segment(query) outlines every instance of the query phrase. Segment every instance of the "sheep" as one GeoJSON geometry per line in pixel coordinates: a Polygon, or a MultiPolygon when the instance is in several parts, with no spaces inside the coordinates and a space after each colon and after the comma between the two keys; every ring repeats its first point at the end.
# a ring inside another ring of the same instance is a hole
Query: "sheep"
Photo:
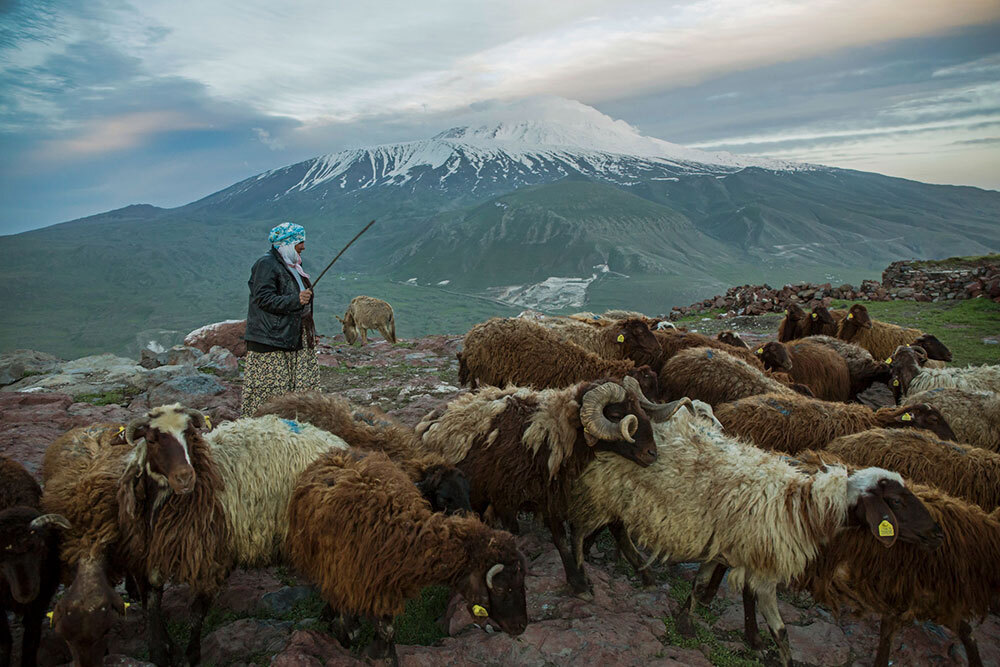
{"type": "Polygon", "coordinates": [[[367,329],[377,329],[385,339],[394,345],[397,341],[395,331],[394,313],[391,305],[382,300],[364,295],[360,295],[351,300],[343,318],[336,317],[342,324],[343,333],[348,344],[352,345],[360,337],[362,346],[367,345],[367,329]]]}
{"type": "Polygon", "coordinates": [[[21,667],[33,667],[36,663],[41,634],[41,622],[59,583],[60,572],[59,551],[60,530],[70,527],[65,518],[56,514],[43,514],[40,510],[41,491],[39,485],[22,465],[0,455],[0,545],[4,545],[0,552],[0,665],[10,665],[12,642],[7,616],[8,610],[21,615],[23,628],[21,659],[21,667]]]}
{"type": "Polygon", "coordinates": [[[715,340],[730,346],[749,350],[749,347],[736,331],[732,330],[725,330],[718,333],[715,340]]]}
{"type": "MultiPolygon", "coordinates": [[[[854,304],[845,317],[839,322],[836,337],[854,343],[868,350],[875,359],[884,359],[891,356],[897,346],[911,344],[925,333],[917,329],[903,327],[871,319],[865,306],[861,304],[854,304]]],[[[932,358],[941,358],[945,352],[950,359],[950,354],[945,347],[943,350],[935,348],[935,354],[928,355],[932,358]]]]}
{"type": "Polygon", "coordinates": [[[636,318],[626,318],[597,325],[568,318],[560,320],[552,319],[542,323],[562,340],[574,343],[586,350],[606,359],[631,359],[637,366],[648,365],[656,371],[662,365],[663,353],[657,339],[644,319],[636,318]]]}
{"type": "Polygon", "coordinates": [[[824,305],[817,305],[812,310],[806,323],[804,330],[804,337],[820,335],[832,336],[836,336],[837,328],[839,323],[847,314],[847,310],[828,310],[824,305]]]}
{"type": "Polygon", "coordinates": [[[822,344],[803,338],[788,343],[770,342],[758,347],[755,352],[760,358],[767,370],[788,372],[793,381],[809,387],[815,397],[825,400],[847,402],[851,397],[851,381],[847,363],[837,352],[822,344]]]}
{"type": "Polygon", "coordinates": [[[921,403],[925,403],[938,409],[944,416],[955,433],[957,441],[1000,453],[1000,394],[992,392],[977,392],[951,387],[940,387],[909,395],[904,402],[905,406],[921,403]]]}
{"type": "Polygon", "coordinates": [[[128,424],[125,437],[133,446],[117,489],[122,552],[129,571],[138,578],[141,589],[152,588],[148,624],[151,661],[161,665],[169,662],[169,639],[161,612],[162,586],[169,579],[190,585],[193,601],[193,623],[185,658],[193,664],[199,661],[201,628],[212,599],[234,566],[255,567],[281,562],[287,526],[287,506],[297,475],[323,452],[348,447],[340,438],[309,425],[270,416],[223,423],[202,438],[203,418],[199,412],[175,404],[154,409],[128,424]]]}
{"type": "Polygon", "coordinates": [[[339,639],[347,646],[350,638],[345,617],[364,615],[374,620],[378,637],[367,653],[374,658],[390,657],[396,663],[392,619],[403,611],[406,599],[416,597],[424,586],[441,583],[458,588],[474,616],[493,619],[507,634],[520,635],[528,624],[524,585],[527,564],[510,534],[488,528],[475,518],[434,513],[407,476],[381,452],[359,454],[353,451],[324,454],[301,474],[290,500],[287,545],[290,562],[319,588],[322,595],[339,616],[339,639]]]}
{"type": "Polygon", "coordinates": [[[787,342],[804,336],[808,317],[800,305],[794,302],[790,302],[786,305],[785,316],[779,324],[778,333],[778,342],[787,342]]]}
{"type": "Polygon", "coordinates": [[[573,594],[589,599],[589,584],[583,570],[575,564],[567,542],[564,527],[568,489],[573,480],[598,451],[609,450],[642,466],[651,464],[656,454],[647,410],[656,418],[665,418],[691,401],[685,400],[662,406],[645,401],[636,382],[629,379],[623,382],[581,383],[570,388],[538,391],[511,386],[504,389],[484,388],[477,393],[458,396],[443,409],[429,414],[415,427],[423,449],[440,454],[463,470],[470,479],[472,507],[481,514],[490,503],[505,527],[517,530],[517,512],[524,507],[543,513],[560,556],[573,594]]]}
{"type": "Polygon", "coordinates": [[[941,387],[951,387],[974,391],[1000,392],[1000,365],[990,365],[962,367],[952,367],[943,369],[921,368],[920,360],[924,352],[922,348],[911,346],[901,346],[896,348],[888,359],[891,372],[891,386],[897,403],[901,403],[910,396],[928,390],[941,387]]]}
{"type": "Polygon", "coordinates": [[[872,429],[860,433],[838,438],[829,443],[824,451],[835,455],[849,464],[858,466],[875,465],[898,472],[906,478],[918,483],[932,485],[954,496],[979,505],[988,512],[1000,505],[1000,453],[939,439],[927,431],[915,429],[872,429]]]}
{"type": "Polygon", "coordinates": [[[978,506],[950,496],[936,489],[910,483],[909,488],[943,530],[943,543],[940,549],[926,551],[901,543],[888,550],[876,545],[862,528],[851,527],[836,534],[806,570],[798,585],[811,593],[816,601],[836,611],[846,604],[881,616],[880,637],[874,667],[887,667],[895,633],[902,623],[914,620],[929,620],[950,628],[962,640],[971,667],[982,667],[982,661],[968,621],[984,617],[988,613],[1000,587],[1000,508],[988,514],[978,506]]]}
{"type": "Polygon", "coordinates": [[[875,428],[921,428],[930,430],[944,440],[954,440],[954,434],[939,411],[931,406],[920,404],[905,408],[889,407],[874,411],[863,405],[834,403],[802,396],[783,394],[762,394],[715,406],[715,414],[727,432],[747,438],[763,449],[793,454],[806,449],[821,449],[835,438],[875,428]]]}
{"type": "Polygon", "coordinates": [[[939,339],[932,334],[925,333],[913,341],[910,345],[921,347],[929,355],[924,365],[936,364],[932,367],[945,367],[945,363],[952,361],[952,353],[939,339]]]}
{"type": "Polygon", "coordinates": [[[753,367],[763,370],[763,366],[758,358],[748,349],[733,346],[719,341],[702,334],[677,330],[655,331],[654,333],[663,350],[663,359],[664,363],[681,351],[686,349],[698,347],[706,347],[723,351],[742,360],[753,367]]]}
{"type": "Polygon", "coordinates": [[[661,370],[659,381],[661,396],[664,400],[678,399],[685,396],[694,399],[699,399],[713,406],[747,396],[764,393],[782,393],[795,394],[793,390],[775,379],[766,375],[763,371],[724,351],[710,348],[691,348],[679,352],[666,362],[661,370]]]}
{"type": "Polygon", "coordinates": [[[463,473],[439,456],[420,452],[416,436],[412,429],[397,422],[377,408],[358,408],[342,397],[313,392],[308,392],[272,398],[258,409],[256,416],[271,414],[311,424],[341,438],[352,447],[367,451],[383,451],[408,474],[430,503],[434,511],[456,512],[471,509],[469,501],[469,484],[463,473]]]}
{"type": "Polygon", "coordinates": [[[765,619],[778,646],[781,664],[790,665],[791,655],[787,634],[777,607],[776,586],[796,578],[817,555],[823,543],[844,526],[861,520],[887,547],[899,537],[932,546],[939,530],[918,502],[895,512],[886,504],[912,498],[898,474],[878,468],[868,468],[850,473],[842,466],[830,466],[814,475],[804,474],[782,457],[725,435],[684,411],[668,423],[653,426],[659,455],[648,468],[637,468],[618,458],[600,453],[573,484],[569,512],[577,564],[583,564],[583,541],[595,528],[620,521],[627,533],[657,558],[678,562],[694,560],[705,564],[700,570],[691,595],[677,618],[679,630],[690,631],[690,615],[717,561],[734,567],[729,581],[760,596],[765,619]]]}
{"type": "Polygon", "coordinates": [[[868,351],[861,347],[835,337],[824,335],[812,335],[803,340],[825,345],[839,354],[844,360],[847,365],[850,379],[850,400],[857,400],[858,395],[870,388],[873,383],[878,382],[887,383],[891,380],[889,366],[880,360],[876,361],[868,351]]]}
{"type": "Polygon", "coordinates": [[[539,389],[567,387],[578,383],[603,377],[621,378],[627,375],[636,377],[647,396],[655,399],[658,394],[655,372],[629,359],[611,360],[585,350],[574,343],[561,340],[557,335],[537,323],[527,320],[494,318],[472,327],[465,336],[463,351],[458,354],[459,366],[459,382],[475,387],[480,383],[497,386],[504,386],[509,383],[539,389]]]}

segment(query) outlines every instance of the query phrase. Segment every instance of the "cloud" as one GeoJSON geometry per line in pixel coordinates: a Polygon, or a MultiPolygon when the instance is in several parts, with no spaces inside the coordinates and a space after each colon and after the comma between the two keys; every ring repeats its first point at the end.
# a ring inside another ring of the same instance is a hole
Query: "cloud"
{"type": "Polygon", "coordinates": [[[286,148],[286,144],[282,141],[273,137],[267,130],[259,127],[255,127],[251,129],[260,142],[272,150],[282,150],[286,148]]]}
{"type": "Polygon", "coordinates": [[[202,122],[175,112],[160,112],[151,111],[118,115],[91,121],[82,131],[71,138],[53,140],[43,143],[38,157],[42,159],[82,159],[98,154],[125,150],[135,148],[146,143],[157,134],[181,130],[198,129],[206,127],[202,122]]]}

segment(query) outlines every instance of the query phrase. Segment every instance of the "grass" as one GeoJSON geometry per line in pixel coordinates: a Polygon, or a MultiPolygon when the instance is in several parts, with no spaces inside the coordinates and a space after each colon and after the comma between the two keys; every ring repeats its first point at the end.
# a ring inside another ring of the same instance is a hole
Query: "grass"
{"type": "Polygon", "coordinates": [[[937,260],[924,260],[911,262],[911,267],[922,268],[953,268],[977,266],[1000,263],[1000,254],[993,254],[974,256],[961,256],[953,257],[937,260]]]}
{"type": "MultiPolygon", "coordinates": [[[[963,366],[969,364],[1000,364],[1000,345],[989,345],[982,342],[984,337],[997,335],[1000,331],[1000,305],[984,298],[933,303],[909,301],[863,302],[873,318],[902,326],[912,327],[934,334],[953,352],[953,366],[963,366]]],[[[854,302],[838,300],[833,302],[832,308],[849,308],[854,302]]]]}
{"type": "Polygon", "coordinates": [[[83,402],[99,406],[115,404],[125,406],[136,396],[142,392],[137,387],[128,386],[123,389],[116,389],[101,393],[85,393],[74,395],[73,400],[78,403],[83,402]]]}

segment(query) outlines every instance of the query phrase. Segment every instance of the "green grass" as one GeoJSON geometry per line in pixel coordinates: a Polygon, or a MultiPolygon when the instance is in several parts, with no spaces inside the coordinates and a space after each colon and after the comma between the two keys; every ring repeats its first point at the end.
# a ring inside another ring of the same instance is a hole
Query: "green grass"
{"type": "Polygon", "coordinates": [[[135,387],[128,386],[123,389],[116,389],[101,393],[85,393],[74,395],[74,402],[84,402],[99,406],[115,404],[125,406],[136,396],[142,391],[135,387]]]}
{"type": "MultiPolygon", "coordinates": [[[[989,345],[982,342],[984,337],[997,335],[1000,331],[1000,305],[984,298],[932,303],[909,301],[871,302],[858,302],[864,304],[873,318],[902,326],[917,328],[937,336],[953,353],[952,365],[959,366],[970,364],[1000,364],[1000,345],[989,345]]],[[[837,300],[830,306],[836,308],[849,308],[854,302],[837,300]]]]}
{"type": "Polygon", "coordinates": [[[911,267],[922,268],[953,268],[979,266],[987,264],[993,264],[1000,263],[1000,254],[987,254],[989,255],[951,257],[938,260],[926,260],[911,262],[911,267]]]}
{"type": "Polygon", "coordinates": [[[728,311],[724,308],[717,308],[691,314],[674,321],[675,325],[680,325],[701,322],[704,318],[715,319],[717,315],[726,313],[728,311]]]}

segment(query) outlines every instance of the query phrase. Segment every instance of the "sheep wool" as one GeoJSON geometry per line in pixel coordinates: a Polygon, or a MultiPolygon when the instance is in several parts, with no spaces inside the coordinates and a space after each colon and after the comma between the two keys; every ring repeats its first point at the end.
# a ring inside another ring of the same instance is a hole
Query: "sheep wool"
{"type": "MultiPolygon", "coordinates": [[[[674,400],[685,396],[703,401],[713,406],[757,394],[769,393],[794,395],[794,391],[776,380],[766,376],[762,370],[723,350],[702,347],[682,350],[665,362],[659,376],[661,399],[674,400]]],[[[737,348],[725,346],[733,351],[737,348]]]]}
{"type": "Polygon", "coordinates": [[[920,403],[928,404],[938,409],[948,421],[956,435],[958,441],[977,447],[1000,453],[1000,394],[992,392],[972,391],[955,387],[939,387],[934,389],[910,394],[905,398],[904,405],[908,406],[920,403]]]}

